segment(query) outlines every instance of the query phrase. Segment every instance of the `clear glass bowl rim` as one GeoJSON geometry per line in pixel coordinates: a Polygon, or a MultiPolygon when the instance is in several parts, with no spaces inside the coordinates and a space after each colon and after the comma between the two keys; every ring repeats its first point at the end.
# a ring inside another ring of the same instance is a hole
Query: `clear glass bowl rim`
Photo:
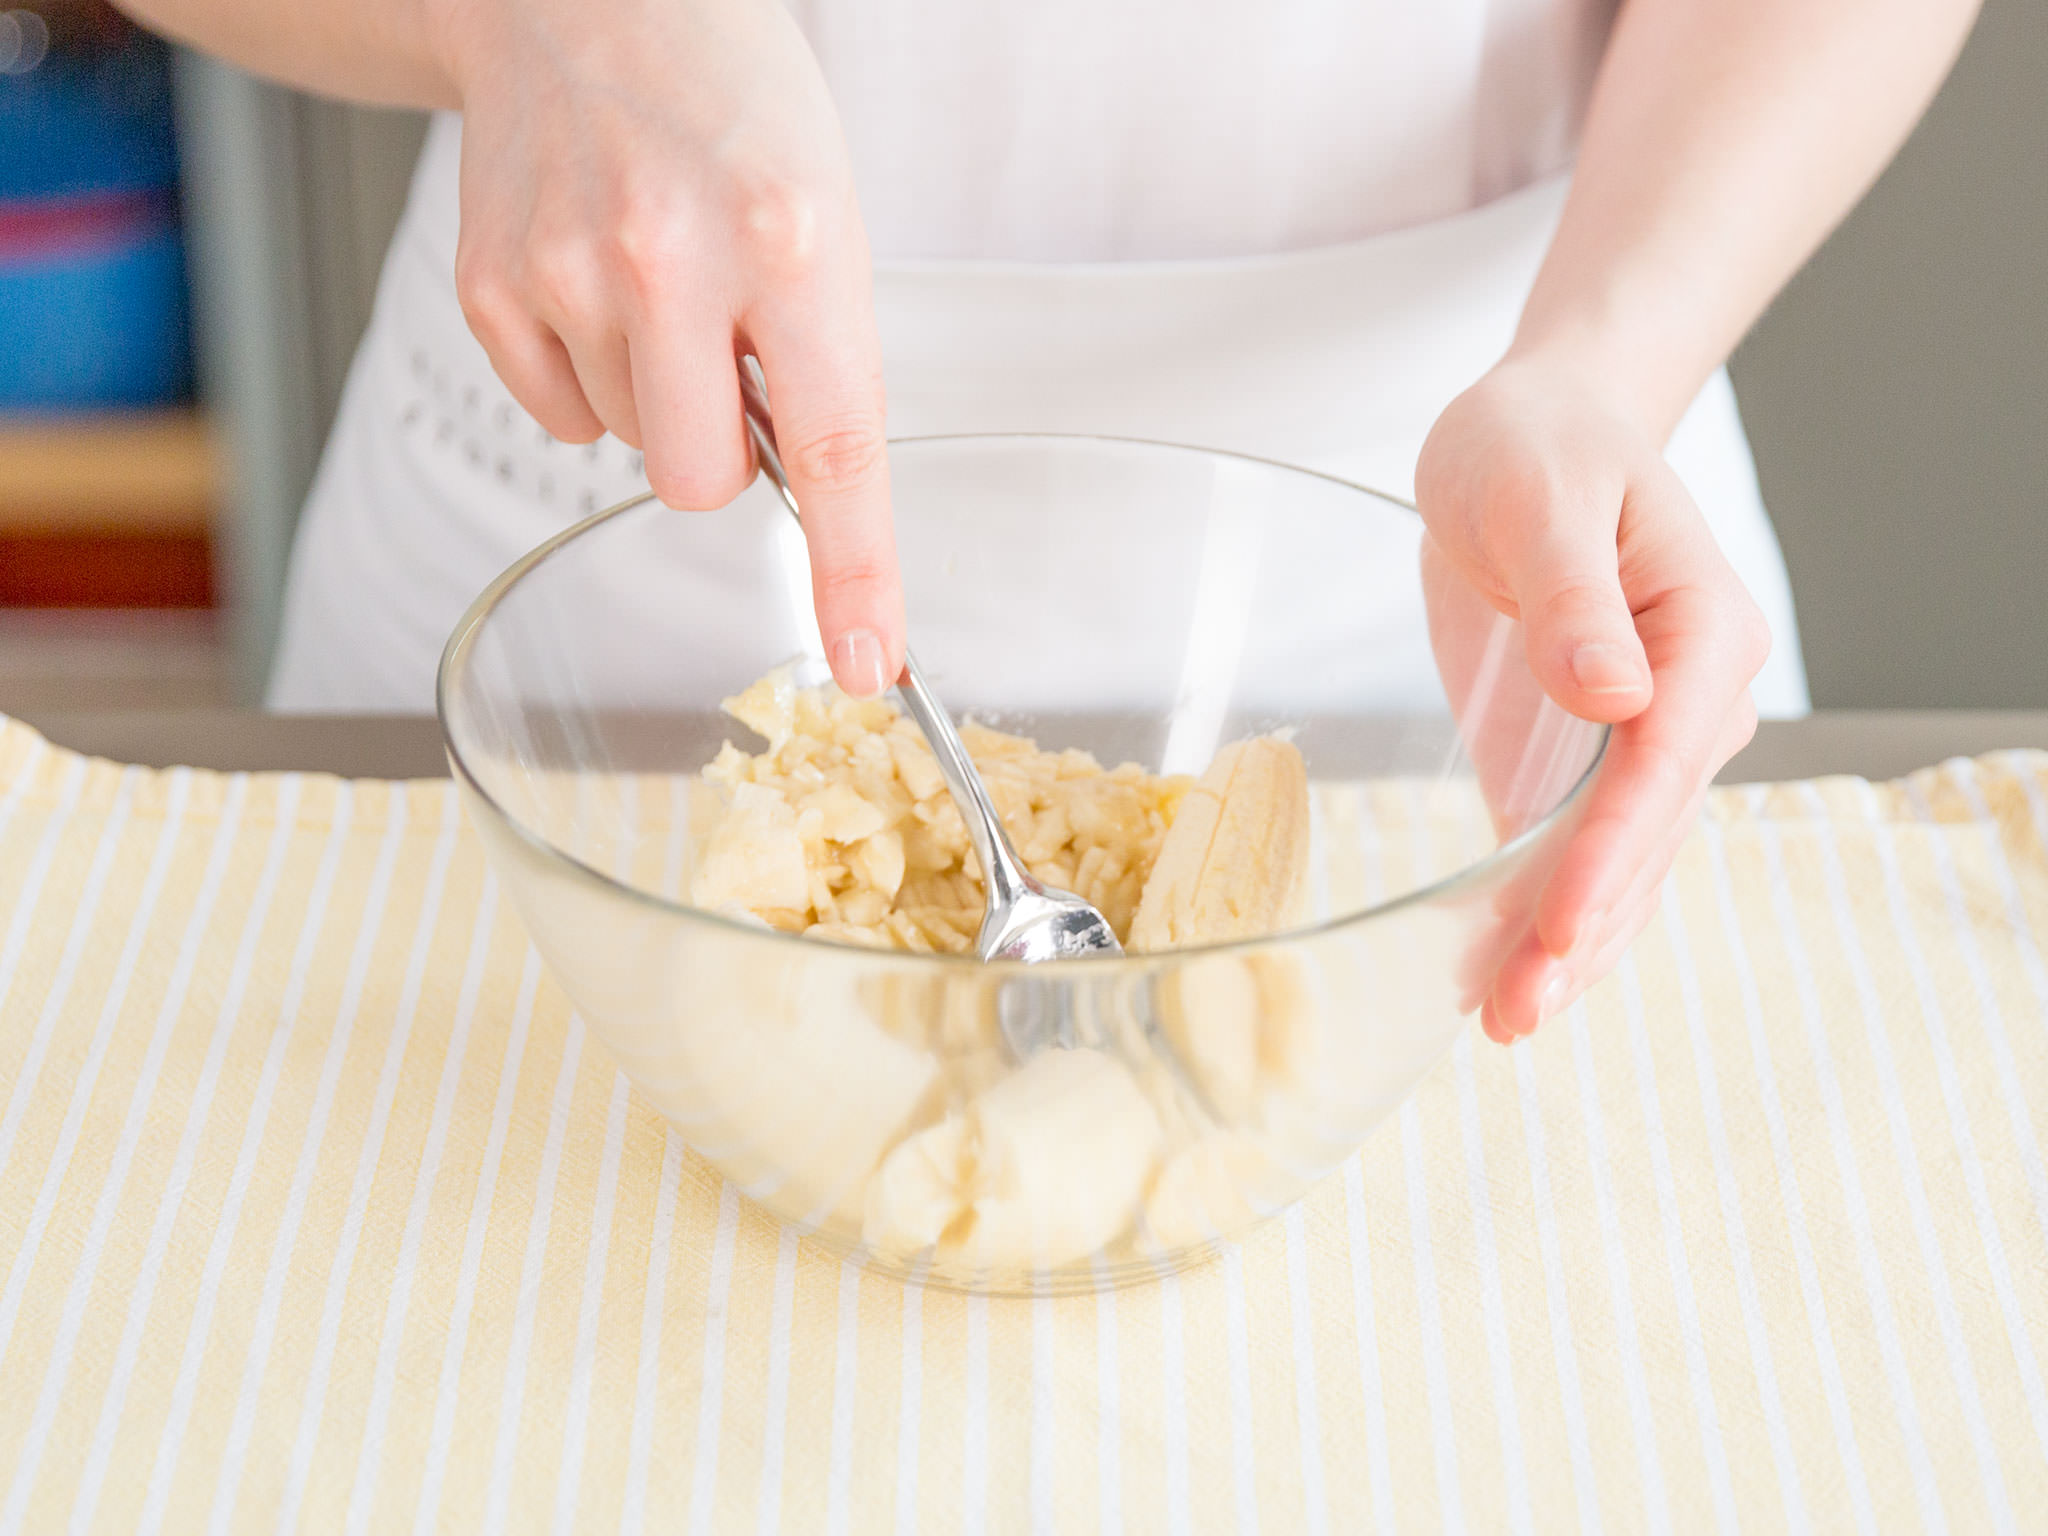
{"type": "MultiPolygon", "coordinates": [[[[991,966],[971,954],[876,950],[759,927],[631,885],[571,855],[505,809],[472,771],[450,726],[450,699],[477,637],[503,598],[525,577],[561,549],[609,521],[657,499],[650,488],[580,519],[515,560],[472,601],[451,633],[436,670],[436,711],[446,754],[454,774],[501,825],[543,859],[589,885],[662,914],[754,939],[883,959],[891,963],[986,970],[991,966]]],[[[1547,834],[1587,792],[1611,745],[1612,727],[1603,727],[1597,747],[1582,775],[1543,817],[1485,856],[1439,879],[1382,902],[1316,923],[1250,938],[1177,948],[1168,953],[1091,959],[1085,962],[1092,975],[1113,968],[1154,969],[1161,961],[1250,951],[1337,934],[1414,906],[1428,905],[1478,882],[1547,834]]],[[[890,439],[890,448],[942,443],[1003,442],[1100,443],[1234,460],[1318,480],[1379,499],[1420,516],[1413,501],[1332,474],[1254,455],[1188,444],[1102,434],[1030,432],[928,434],[890,439]]],[[[1010,970],[1022,962],[996,962],[994,969],[1010,970]]]]}

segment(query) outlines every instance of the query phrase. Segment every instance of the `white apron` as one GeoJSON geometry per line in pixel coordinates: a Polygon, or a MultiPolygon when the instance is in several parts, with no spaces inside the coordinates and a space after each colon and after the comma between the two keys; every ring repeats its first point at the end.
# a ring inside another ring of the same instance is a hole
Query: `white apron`
{"type": "MultiPolygon", "coordinates": [[[[1063,431],[1138,437],[1227,449],[1309,467],[1409,498],[1418,451],[1437,414],[1505,350],[1562,206],[1564,181],[1557,177],[1454,217],[1348,244],[1276,255],[1193,261],[1061,264],[966,261],[878,263],[874,281],[893,436],[986,431],[1063,431]]],[[[435,664],[450,628],[479,589],[511,560],[573,519],[644,488],[637,456],[611,438],[586,448],[554,443],[510,398],[462,321],[452,288],[453,222],[438,203],[450,193],[459,125],[443,117],[432,136],[298,536],[269,703],[282,710],[430,712],[435,664]]],[[[1775,645],[1754,693],[1764,716],[1801,714],[1809,707],[1788,582],[1725,373],[1716,373],[1679,425],[1666,454],[1770,621],[1775,645]]],[[[1337,572],[1325,602],[1345,601],[1337,572]]],[[[716,603],[713,578],[696,600],[716,603]]]]}

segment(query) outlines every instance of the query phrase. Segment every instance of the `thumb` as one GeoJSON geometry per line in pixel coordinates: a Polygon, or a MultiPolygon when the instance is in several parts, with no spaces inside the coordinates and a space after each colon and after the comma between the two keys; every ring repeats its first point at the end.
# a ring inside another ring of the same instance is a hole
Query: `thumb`
{"type": "Polygon", "coordinates": [[[1611,723],[1630,719],[1647,707],[1652,695],[1652,672],[1620,581],[1618,552],[1611,526],[1549,519],[1522,547],[1506,575],[1523,624],[1529,667],[1544,689],[1560,706],[1580,718],[1611,723]]]}

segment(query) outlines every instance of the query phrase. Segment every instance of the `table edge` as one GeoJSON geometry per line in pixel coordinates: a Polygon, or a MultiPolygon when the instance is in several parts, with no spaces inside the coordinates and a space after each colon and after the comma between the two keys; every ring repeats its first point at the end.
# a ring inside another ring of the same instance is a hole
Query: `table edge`
{"type": "MultiPolygon", "coordinates": [[[[279,715],[250,710],[222,709],[30,711],[19,718],[55,744],[85,753],[153,767],[180,765],[225,770],[330,772],[352,777],[389,778],[445,777],[447,770],[436,721],[427,716],[279,715]]],[[[1948,710],[1823,711],[1802,720],[1763,722],[1753,743],[1718,776],[1721,783],[1757,782],[1844,773],[1887,779],[1951,757],[2011,748],[2048,749],[2048,711],[1948,710]]]]}

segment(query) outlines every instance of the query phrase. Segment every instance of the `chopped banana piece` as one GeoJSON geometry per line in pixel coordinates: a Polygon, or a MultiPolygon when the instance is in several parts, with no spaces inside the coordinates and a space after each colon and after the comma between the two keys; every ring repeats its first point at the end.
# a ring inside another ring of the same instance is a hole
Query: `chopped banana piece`
{"type": "Polygon", "coordinates": [[[887,1254],[903,1255],[928,1251],[963,1218],[963,1210],[970,1198],[964,1191],[973,1174],[973,1134],[964,1118],[952,1114],[941,1122],[909,1137],[885,1158],[868,1188],[862,1234],[867,1245],[887,1254]]]}
{"type": "Polygon", "coordinates": [[[1259,1121],[1272,1094],[1309,1088],[1316,1044],[1314,1007],[1294,956],[1221,954],[1195,957],[1163,979],[1159,992],[1159,1012],[1164,1033],[1205,1097],[1208,1109],[1232,1126],[1259,1121]]]}
{"type": "Polygon", "coordinates": [[[1280,1171],[1257,1138],[1243,1132],[1225,1129],[1199,1137],[1166,1161],[1147,1199],[1141,1225],[1141,1248],[1168,1251],[1231,1236],[1298,1191],[1278,1188],[1280,1171]]]}
{"type": "Polygon", "coordinates": [[[790,666],[786,665],[769,672],[737,696],[722,701],[721,708],[728,714],[767,740],[769,755],[779,753],[795,731],[797,690],[790,666]]]}
{"type": "Polygon", "coordinates": [[[928,745],[909,722],[902,721],[888,731],[884,739],[893,765],[903,785],[915,801],[922,802],[932,800],[947,792],[944,778],[928,745]]]}
{"type": "Polygon", "coordinates": [[[840,782],[830,784],[806,797],[799,806],[799,815],[817,812],[818,836],[836,843],[847,844],[859,842],[886,828],[888,819],[882,810],[864,798],[849,784],[840,782]]]}
{"type": "Polygon", "coordinates": [[[764,964],[764,944],[736,947],[723,937],[703,936],[673,957],[678,983],[693,993],[693,1023],[681,1029],[651,1021],[632,1036],[611,1041],[641,1091],[740,1187],[848,1234],[857,1233],[872,1174],[885,1156],[944,1102],[938,1060],[923,1046],[894,1038],[878,1026],[847,966],[764,964]],[[733,1019],[746,1019],[749,1028],[730,1028],[733,1019]]]}
{"type": "Polygon", "coordinates": [[[810,907],[810,875],[796,814],[780,792],[755,783],[737,783],[730,790],[730,802],[709,833],[692,877],[692,902],[707,909],[743,908],[765,918],[769,912],[801,911],[810,907]]]}
{"type": "Polygon", "coordinates": [[[1079,1049],[1045,1051],[982,1093],[962,1111],[907,1139],[885,1160],[870,1185],[863,1235],[871,1247],[897,1254],[932,1250],[944,1261],[979,1270],[1044,1269],[1085,1258],[1127,1231],[1161,1152],[1161,1130],[1157,1116],[1127,1069],[1103,1051],[1079,1049]]]}
{"type": "Polygon", "coordinates": [[[1192,1075],[1215,1112],[1234,1125],[1250,1118],[1257,1102],[1259,1083],[1259,997],[1255,980],[1247,964],[1233,955],[1198,957],[1164,979],[1159,990],[1159,1010],[1164,1031],[1185,1070],[1192,1075]]]}
{"type": "Polygon", "coordinates": [[[905,846],[901,834],[892,830],[880,830],[862,839],[848,851],[849,866],[870,892],[881,897],[885,912],[901,888],[906,868],[905,846]]]}

